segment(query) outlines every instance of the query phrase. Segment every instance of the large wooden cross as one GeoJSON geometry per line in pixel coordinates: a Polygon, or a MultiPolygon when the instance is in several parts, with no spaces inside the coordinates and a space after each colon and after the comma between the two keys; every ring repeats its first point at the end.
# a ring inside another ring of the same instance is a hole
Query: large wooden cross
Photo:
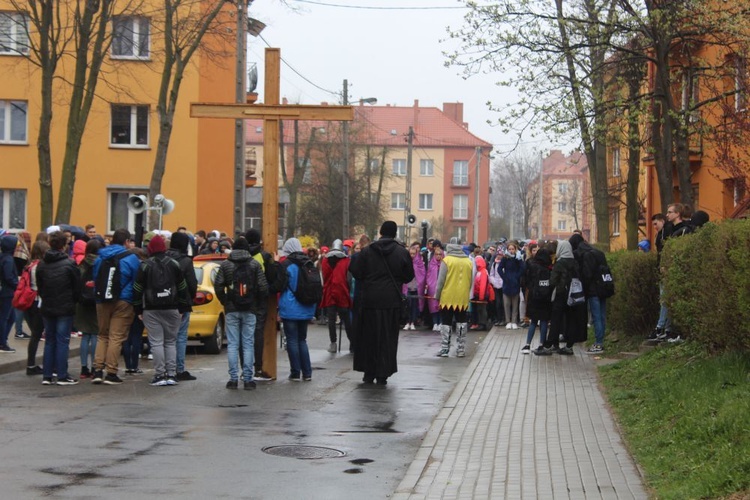
{"type": "MultiPolygon", "coordinates": [[[[265,53],[264,104],[241,104],[191,103],[190,116],[196,118],[253,119],[263,119],[264,145],[263,158],[263,186],[262,231],[265,250],[272,254],[277,253],[280,152],[280,120],[293,120],[352,121],[354,113],[352,106],[280,105],[280,48],[266,48],[265,53]]],[[[264,339],[263,371],[276,378],[277,374],[276,325],[277,305],[275,296],[269,299],[264,339]]],[[[242,196],[243,204],[246,197],[242,196]]],[[[242,187],[244,193],[244,183],[242,187]]]]}

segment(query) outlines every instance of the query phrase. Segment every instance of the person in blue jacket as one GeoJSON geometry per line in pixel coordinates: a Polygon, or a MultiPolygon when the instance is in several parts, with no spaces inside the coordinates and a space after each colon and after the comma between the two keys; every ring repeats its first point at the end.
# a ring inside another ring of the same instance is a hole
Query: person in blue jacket
{"type": "Polygon", "coordinates": [[[300,266],[304,265],[309,259],[306,253],[304,253],[300,242],[297,238],[290,238],[284,243],[282,250],[286,256],[286,261],[284,265],[287,275],[287,285],[280,295],[278,308],[287,342],[287,349],[290,365],[290,372],[289,379],[293,381],[311,381],[312,370],[307,340],[308,323],[314,316],[317,304],[301,304],[294,295],[297,285],[300,266]]]}
{"type": "Polygon", "coordinates": [[[140,264],[139,258],[133,253],[129,252],[131,241],[131,233],[126,229],[117,229],[113,235],[111,244],[100,250],[93,270],[95,283],[99,283],[99,274],[103,261],[115,256],[126,253],[120,258],[118,263],[120,275],[120,295],[109,301],[98,301],[96,306],[99,329],[93,370],[92,383],[97,384],[117,385],[123,382],[118,376],[118,365],[123,343],[128,336],[130,328],[135,316],[133,305],[133,286],[140,264]]]}
{"type": "Polygon", "coordinates": [[[518,329],[519,317],[519,301],[521,289],[521,280],[525,270],[525,262],[516,242],[509,242],[505,253],[499,265],[500,275],[503,281],[503,301],[505,316],[507,322],[506,329],[518,329]]]}

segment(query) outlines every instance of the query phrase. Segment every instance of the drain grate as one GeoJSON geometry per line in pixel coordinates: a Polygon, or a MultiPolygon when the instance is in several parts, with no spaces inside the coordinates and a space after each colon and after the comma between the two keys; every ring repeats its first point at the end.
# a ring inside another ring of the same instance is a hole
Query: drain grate
{"type": "Polygon", "coordinates": [[[303,459],[312,459],[337,458],[347,456],[344,451],[326,447],[301,445],[281,445],[279,446],[272,446],[263,448],[262,451],[265,453],[276,456],[303,459]]]}

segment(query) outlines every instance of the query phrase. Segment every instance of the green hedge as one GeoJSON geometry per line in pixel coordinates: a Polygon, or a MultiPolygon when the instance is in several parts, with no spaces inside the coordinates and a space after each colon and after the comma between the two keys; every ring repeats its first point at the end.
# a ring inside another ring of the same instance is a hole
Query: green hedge
{"type": "Polygon", "coordinates": [[[607,259],[613,274],[615,282],[615,295],[607,300],[607,327],[619,335],[644,337],[655,327],[659,313],[659,299],[658,276],[656,264],[656,252],[646,253],[624,250],[608,254],[607,259]]]}

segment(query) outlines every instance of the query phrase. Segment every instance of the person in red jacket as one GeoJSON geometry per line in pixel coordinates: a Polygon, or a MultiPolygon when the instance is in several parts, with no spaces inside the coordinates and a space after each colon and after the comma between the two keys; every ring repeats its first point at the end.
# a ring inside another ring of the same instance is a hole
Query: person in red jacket
{"type": "Polygon", "coordinates": [[[486,267],[486,263],[483,257],[477,255],[475,258],[476,272],[472,296],[474,301],[473,305],[476,311],[476,323],[471,325],[470,330],[486,330],[488,322],[487,317],[487,307],[488,303],[494,303],[495,299],[495,290],[489,282],[489,276],[486,267]]]}
{"type": "Polygon", "coordinates": [[[352,339],[350,335],[351,325],[350,319],[351,301],[348,274],[350,259],[344,252],[342,241],[338,239],[333,242],[332,247],[321,261],[321,268],[323,279],[323,297],[320,307],[327,311],[330,345],[328,351],[334,354],[337,350],[336,316],[338,316],[343,324],[350,346],[349,351],[353,353],[352,339]]]}

